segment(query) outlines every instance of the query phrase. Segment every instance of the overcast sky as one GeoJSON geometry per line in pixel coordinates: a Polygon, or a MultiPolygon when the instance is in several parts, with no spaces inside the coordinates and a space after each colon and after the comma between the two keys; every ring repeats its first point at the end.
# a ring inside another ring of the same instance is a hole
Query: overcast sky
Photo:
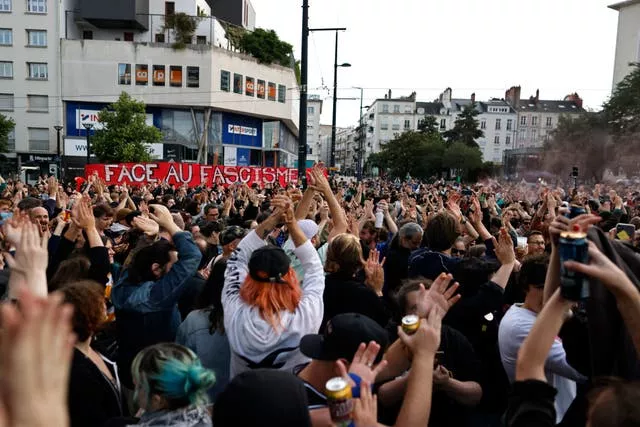
{"type": "MultiPolygon", "coordinates": [[[[539,87],[541,99],[560,99],[576,90],[584,100],[586,107],[597,109],[610,94],[611,89],[617,24],[617,12],[606,7],[616,0],[310,0],[310,27],[348,27],[339,37],[339,63],[350,62],[352,67],[338,69],[338,97],[358,97],[357,101],[338,101],[338,126],[357,124],[360,92],[350,87],[364,86],[364,104],[368,105],[391,89],[394,97],[408,95],[415,89],[418,101],[432,101],[447,87],[453,87],[453,98],[469,98],[473,91],[479,101],[492,97],[503,98],[505,90],[514,85],[522,85],[522,97],[532,96],[539,87]]],[[[309,94],[320,94],[324,99],[322,123],[331,124],[331,89],[333,84],[334,32],[314,32],[309,37],[309,94]]],[[[282,39],[294,45],[296,58],[300,58],[302,0],[251,0],[256,12],[257,27],[274,29],[282,39]]]]}

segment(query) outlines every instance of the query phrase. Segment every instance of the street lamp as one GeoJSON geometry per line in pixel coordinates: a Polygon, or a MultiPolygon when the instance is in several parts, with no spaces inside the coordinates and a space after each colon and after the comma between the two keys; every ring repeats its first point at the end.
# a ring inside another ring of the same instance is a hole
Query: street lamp
{"type": "Polygon", "coordinates": [[[94,125],[90,123],[83,123],[83,126],[86,130],[87,159],[86,164],[90,164],[90,157],[91,153],[90,142],[90,133],[91,129],[93,129],[94,125]]]}
{"type": "Polygon", "coordinates": [[[64,127],[60,125],[57,125],[53,127],[56,130],[57,134],[57,143],[58,173],[58,177],[59,179],[63,177],[62,170],[62,161],[61,154],[62,156],[61,147],[61,131],[64,127]]]}
{"type": "Polygon", "coordinates": [[[342,67],[346,68],[351,67],[350,63],[337,64],[338,56],[338,31],[336,31],[335,38],[335,48],[334,71],[333,100],[332,123],[331,155],[330,160],[330,166],[335,168],[335,153],[336,131],[337,109],[337,73],[338,67],[342,67]]]}

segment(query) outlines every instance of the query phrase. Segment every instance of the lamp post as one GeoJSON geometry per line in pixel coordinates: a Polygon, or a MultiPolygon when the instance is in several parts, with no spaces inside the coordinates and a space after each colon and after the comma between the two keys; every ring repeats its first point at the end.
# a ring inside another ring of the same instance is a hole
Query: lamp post
{"type": "Polygon", "coordinates": [[[336,38],[334,68],[334,75],[333,98],[332,125],[331,153],[330,162],[330,166],[333,167],[335,166],[335,150],[336,130],[337,108],[337,73],[338,67],[351,67],[350,63],[337,64],[338,54],[338,33],[336,30],[336,38]]]}
{"type": "Polygon", "coordinates": [[[91,149],[90,142],[90,133],[91,129],[93,129],[94,125],[90,123],[83,123],[83,126],[86,130],[87,159],[86,164],[90,164],[91,149]]]}
{"type": "Polygon", "coordinates": [[[61,131],[64,127],[60,125],[57,125],[53,127],[56,130],[57,134],[57,154],[58,162],[57,160],[58,166],[58,179],[61,179],[63,177],[62,168],[62,164],[61,137],[61,131]]]}

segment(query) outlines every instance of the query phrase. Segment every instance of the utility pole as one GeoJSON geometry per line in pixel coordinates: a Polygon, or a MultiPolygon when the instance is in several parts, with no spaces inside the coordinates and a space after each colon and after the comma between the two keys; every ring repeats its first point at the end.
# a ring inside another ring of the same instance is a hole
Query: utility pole
{"type": "Polygon", "coordinates": [[[298,157],[298,178],[305,189],[306,187],[306,166],[307,144],[307,96],[308,90],[307,86],[308,74],[308,37],[309,33],[308,20],[308,13],[309,5],[308,0],[303,0],[302,13],[302,30],[300,84],[299,119],[299,134],[298,157]]]}

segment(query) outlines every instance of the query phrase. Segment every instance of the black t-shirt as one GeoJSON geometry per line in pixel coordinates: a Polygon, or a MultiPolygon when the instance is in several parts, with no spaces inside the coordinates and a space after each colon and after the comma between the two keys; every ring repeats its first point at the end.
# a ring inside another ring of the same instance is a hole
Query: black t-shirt
{"type": "MultiPolygon", "coordinates": [[[[328,406],[326,396],[320,391],[310,384],[303,380],[302,379],[308,399],[308,409],[311,410],[317,409],[324,408],[328,406]]],[[[296,366],[293,370],[294,375],[299,376],[299,373],[309,364],[304,364],[302,365],[296,366]]]]}

